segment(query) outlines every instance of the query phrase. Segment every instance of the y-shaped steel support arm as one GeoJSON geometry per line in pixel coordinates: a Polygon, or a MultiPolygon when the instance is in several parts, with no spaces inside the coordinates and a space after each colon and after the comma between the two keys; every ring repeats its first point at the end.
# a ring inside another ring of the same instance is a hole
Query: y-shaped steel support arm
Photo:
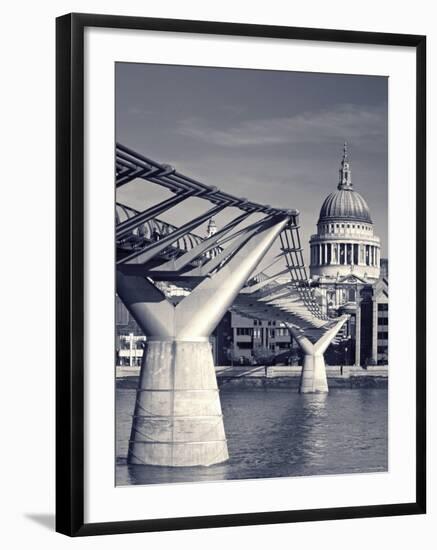
{"type": "Polygon", "coordinates": [[[334,326],[322,335],[322,336],[317,342],[313,343],[301,332],[295,327],[289,326],[290,331],[304,352],[304,358],[299,389],[300,393],[325,393],[329,391],[327,381],[325,362],[323,355],[326,350],[340,329],[349,317],[343,315],[334,326]]]}

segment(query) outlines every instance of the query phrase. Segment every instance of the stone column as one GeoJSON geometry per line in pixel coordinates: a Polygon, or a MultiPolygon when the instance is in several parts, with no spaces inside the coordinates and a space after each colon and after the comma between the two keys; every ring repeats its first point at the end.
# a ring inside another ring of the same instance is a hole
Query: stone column
{"type": "Polygon", "coordinates": [[[372,304],[372,359],[377,363],[377,356],[378,336],[378,314],[377,303],[375,297],[373,297],[372,304]]]}
{"type": "Polygon", "coordinates": [[[360,366],[361,362],[361,307],[361,303],[359,302],[356,309],[355,338],[355,366],[360,366]]]}

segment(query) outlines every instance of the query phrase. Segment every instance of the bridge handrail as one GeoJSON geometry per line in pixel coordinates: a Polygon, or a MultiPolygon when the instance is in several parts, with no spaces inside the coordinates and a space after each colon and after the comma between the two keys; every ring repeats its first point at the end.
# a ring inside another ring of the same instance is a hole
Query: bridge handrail
{"type": "Polygon", "coordinates": [[[249,213],[279,214],[296,217],[296,221],[300,211],[294,209],[284,209],[256,203],[243,198],[237,197],[184,175],[168,165],[159,163],[140,154],[117,142],[116,147],[116,186],[121,186],[136,178],[148,180],[165,187],[175,194],[183,193],[204,198],[216,205],[233,206],[249,213]]]}

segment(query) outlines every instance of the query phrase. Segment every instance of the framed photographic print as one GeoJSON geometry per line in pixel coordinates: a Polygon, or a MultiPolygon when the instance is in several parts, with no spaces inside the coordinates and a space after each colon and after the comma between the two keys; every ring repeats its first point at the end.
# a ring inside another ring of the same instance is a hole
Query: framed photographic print
{"type": "Polygon", "coordinates": [[[70,13],[57,19],[57,531],[75,536],[425,513],[425,36],[406,35],[70,13]]]}

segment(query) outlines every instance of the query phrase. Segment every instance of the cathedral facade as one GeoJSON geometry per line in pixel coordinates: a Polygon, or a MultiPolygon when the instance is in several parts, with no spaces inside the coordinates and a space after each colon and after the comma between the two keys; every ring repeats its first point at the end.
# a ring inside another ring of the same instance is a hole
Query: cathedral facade
{"type": "Polygon", "coordinates": [[[329,194],[323,202],[317,224],[317,233],[310,237],[310,272],[312,285],[321,307],[327,315],[333,317],[345,313],[349,314],[350,319],[339,339],[340,353],[330,361],[363,366],[374,364],[386,364],[388,359],[388,262],[380,256],[380,239],[375,233],[369,208],[365,200],[353,187],[347,148],[345,143],[339,173],[337,190],[329,194]]]}

